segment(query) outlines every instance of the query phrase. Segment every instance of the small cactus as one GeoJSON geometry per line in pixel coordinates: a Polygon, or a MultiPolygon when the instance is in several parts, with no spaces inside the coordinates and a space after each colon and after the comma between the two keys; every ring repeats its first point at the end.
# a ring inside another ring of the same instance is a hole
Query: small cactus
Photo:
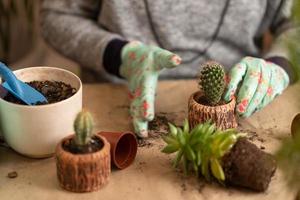
{"type": "Polygon", "coordinates": [[[203,90],[205,98],[208,102],[209,104],[213,106],[219,103],[221,99],[224,92],[225,86],[225,73],[224,69],[222,65],[214,61],[210,61],[205,63],[201,66],[201,70],[199,78],[199,87],[203,90]]]}
{"type": "Polygon", "coordinates": [[[92,139],[93,134],[92,129],[93,131],[93,120],[92,116],[89,112],[85,111],[80,111],[82,112],[78,113],[76,118],[74,122],[75,138],[75,144],[78,146],[84,146],[90,143],[92,139]]]}

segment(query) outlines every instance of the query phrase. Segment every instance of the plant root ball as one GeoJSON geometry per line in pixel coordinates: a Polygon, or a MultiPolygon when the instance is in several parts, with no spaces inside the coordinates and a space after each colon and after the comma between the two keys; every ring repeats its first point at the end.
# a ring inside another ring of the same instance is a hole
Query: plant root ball
{"type": "Polygon", "coordinates": [[[272,155],[265,152],[258,148],[257,146],[250,142],[245,138],[240,138],[237,142],[233,147],[230,152],[225,155],[222,160],[222,165],[225,173],[226,183],[232,185],[245,187],[257,191],[264,191],[267,189],[272,177],[276,170],[276,160],[272,155]]]}

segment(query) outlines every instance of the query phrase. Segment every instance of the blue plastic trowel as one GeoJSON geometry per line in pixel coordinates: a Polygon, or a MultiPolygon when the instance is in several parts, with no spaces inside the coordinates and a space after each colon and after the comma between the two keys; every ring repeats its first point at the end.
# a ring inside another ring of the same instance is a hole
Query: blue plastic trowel
{"type": "Polygon", "coordinates": [[[1,85],[14,96],[22,101],[28,105],[35,105],[40,102],[47,102],[47,99],[39,92],[27,84],[19,80],[14,74],[4,63],[0,62],[0,73],[1,77],[6,81],[1,85]]]}

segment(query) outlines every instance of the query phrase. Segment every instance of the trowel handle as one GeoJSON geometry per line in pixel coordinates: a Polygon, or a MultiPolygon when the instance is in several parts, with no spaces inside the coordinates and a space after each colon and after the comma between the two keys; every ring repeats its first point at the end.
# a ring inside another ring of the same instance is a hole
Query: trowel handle
{"type": "Polygon", "coordinates": [[[5,80],[14,92],[18,94],[21,94],[22,92],[21,88],[19,84],[19,81],[14,74],[4,63],[0,62],[0,73],[1,77],[5,80]]]}

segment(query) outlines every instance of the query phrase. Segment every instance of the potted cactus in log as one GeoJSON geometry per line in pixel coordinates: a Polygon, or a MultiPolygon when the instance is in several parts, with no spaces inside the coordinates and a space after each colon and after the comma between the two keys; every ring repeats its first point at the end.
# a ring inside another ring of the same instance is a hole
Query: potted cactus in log
{"type": "Polygon", "coordinates": [[[218,129],[215,125],[208,122],[196,125],[191,131],[187,119],[182,128],[169,124],[170,132],[168,135],[163,138],[167,145],[162,151],[167,154],[176,153],[176,156],[174,162],[174,167],[177,167],[181,162],[186,175],[190,169],[198,175],[203,175],[207,180],[211,180],[212,177],[220,182],[227,184],[244,187],[257,191],[265,191],[267,188],[276,169],[276,162],[273,156],[263,151],[250,142],[245,138],[245,134],[240,133],[235,129],[230,129],[224,130],[218,129]]]}
{"type": "Polygon", "coordinates": [[[93,120],[91,114],[86,111],[82,111],[77,116],[74,123],[75,135],[72,135],[65,138],[58,144],[55,155],[56,161],[58,179],[61,187],[72,192],[91,192],[99,189],[108,182],[111,170],[110,153],[110,145],[105,138],[99,135],[93,134],[93,120]]]}
{"type": "Polygon", "coordinates": [[[208,119],[215,123],[217,127],[223,130],[237,127],[237,124],[235,116],[235,103],[236,105],[235,98],[229,102],[227,102],[222,99],[226,84],[225,77],[225,73],[224,69],[222,65],[214,61],[210,61],[205,63],[201,66],[201,70],[199,78],[199,85],[200,91],[193,93],[189,99],[188,108],[188,114],[190,126],[193,127],[200,123],[205,123],[208,119]]]}

